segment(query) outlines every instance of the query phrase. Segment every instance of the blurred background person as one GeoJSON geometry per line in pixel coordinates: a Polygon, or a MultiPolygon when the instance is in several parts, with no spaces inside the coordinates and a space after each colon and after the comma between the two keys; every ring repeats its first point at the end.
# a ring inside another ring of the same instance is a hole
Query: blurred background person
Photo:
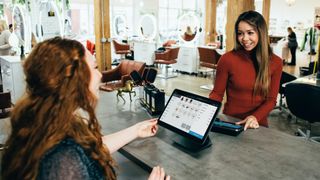
{"type": "Polygon", "coordinates": [[[10,46],[9,42],[9,38],[11,34],[11,33],[8,28],[7,24],[5,20],[0,20],[0,56],[9,55],[10,53],[11,46],[10,46]]]}
{"type": "Polygon", "coordinates": [[[13,30],[13,25],[11,24],[9,24],[9,30],[12,34],[13,30]]]}
{"type": "Polygon", "coordinates": [[[288,46],[290,50],[291,56],[291,62],[287,64],[289,65],[296,65],[296,50],[298,46],[298,45],[295,32],[294,33],[293,29],[290,27],[287,28],[288,34],[288,46]]]}

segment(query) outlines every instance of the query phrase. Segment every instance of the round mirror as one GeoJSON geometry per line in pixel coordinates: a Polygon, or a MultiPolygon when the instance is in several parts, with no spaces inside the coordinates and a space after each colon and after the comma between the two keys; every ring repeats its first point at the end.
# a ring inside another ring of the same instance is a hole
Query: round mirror
{"type": "Polygon", "coordinates": [[[123,38],[127,37],[127,22],[124,16],[122,15],[119,15],[115,16],[115,17],[113,21],[113,25],[114,33],[116,37],[123,38]]]}
{"type": "Polygon", "coordinates": [[[40,10],[39,23],[40,23],[38,31],[40,32],[40,39],[43,40],[58,36],[63,36],[63,31],[62,22],[58,8],[56,4],[52,1],[48,2],[42,2],[40,5],[40,10]]]}
{"type": "Polygon", "coordinates": [[[30,24],[31,24],[26,17],[26,11],[23,6],[22,8],[20,5],[15,5],[13,8],[13,13],[12,20],[13,28],[12,33],[15,35],[11,38],[11,42],[14,49],[15,48],[23,46],[23,48],[25,52],[23,52],[21,53],[29,52],[31,48],[31,37],[30,24]],[[16,43],[16,39],[18,39],[18,43],[16,43]]]}
{"type": "Polygon", "coordinates": [[[178,31],[179,29],[179,36],[182,41],[186,43],[194,42],[196,40],[198,33],[199,35],[198,29],[199,31],[199,21],[197,17],[193,14],[188,13],[183,15],[179,18],[178,31]]]}
{"type": "Polygon", "coordinates": [[[155,37],[157,32],[156,25],[156,20],[154,16],[149,14],[144,14],[140,19],[140,26],[139,28],[140,36],[147,40],[153,40],[155,37]]]}

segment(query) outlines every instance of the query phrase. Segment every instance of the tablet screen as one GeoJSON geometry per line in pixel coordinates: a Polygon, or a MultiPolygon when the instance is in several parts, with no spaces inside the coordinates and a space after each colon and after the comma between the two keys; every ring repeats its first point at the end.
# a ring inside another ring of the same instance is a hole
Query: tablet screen
{"type": "Polygon", "coordinates": [[[188,134],[196,138],[200,139],[200,140],[204,138],[209,127],[215,116],[218,112],[220,105],[213,103],[209,99],[195,95],[182,93],[180,91],[175,90],[168,102],[164,111],[158,120],[167,124],[188,134]]]}

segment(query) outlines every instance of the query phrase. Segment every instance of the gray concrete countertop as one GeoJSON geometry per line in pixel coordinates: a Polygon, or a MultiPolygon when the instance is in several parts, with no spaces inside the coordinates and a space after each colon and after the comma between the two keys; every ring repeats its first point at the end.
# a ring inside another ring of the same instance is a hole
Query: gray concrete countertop
{"type": "MultiPolygon", "coordinates": [[[[261,127],[258,129],[245,131],[236,137],[210,132],[210,138],[213,144],[211,147],[197,153],[190,153],[176,145],[171,139],[177,135],[161,126],[156,136],[150,138],[135,140],[118,151],[148,170],[154,166],[161,165],[173,179],[238,179],[320,179],[320,157],[319,153],[320,145],[283,133],[273,129],[261,127]]],[[[128,101],[124,105],[121,99],[118,103],[116,97],[115,93],[101,93],[102,99],[98,106],[98,118],[102,126],[103,133],[111,133],[127,127],[134,124],[139,121],[150,118],[146,111],[141,107],[137,99],[132,102],[128,101]]]]}

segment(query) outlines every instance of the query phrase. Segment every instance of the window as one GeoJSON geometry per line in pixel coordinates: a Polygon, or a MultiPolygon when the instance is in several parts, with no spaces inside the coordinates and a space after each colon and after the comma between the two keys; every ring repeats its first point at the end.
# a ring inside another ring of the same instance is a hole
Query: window
{"type": "Polygon", "coordinates": [[[82,36],[86,35],[93,36],[94,36],[94,8],[93,1],[91,1],[87,0],[89,1],[84,1],[78,2],[70,1],[71,18],[72,24],[72,33],[82,36]]]}

